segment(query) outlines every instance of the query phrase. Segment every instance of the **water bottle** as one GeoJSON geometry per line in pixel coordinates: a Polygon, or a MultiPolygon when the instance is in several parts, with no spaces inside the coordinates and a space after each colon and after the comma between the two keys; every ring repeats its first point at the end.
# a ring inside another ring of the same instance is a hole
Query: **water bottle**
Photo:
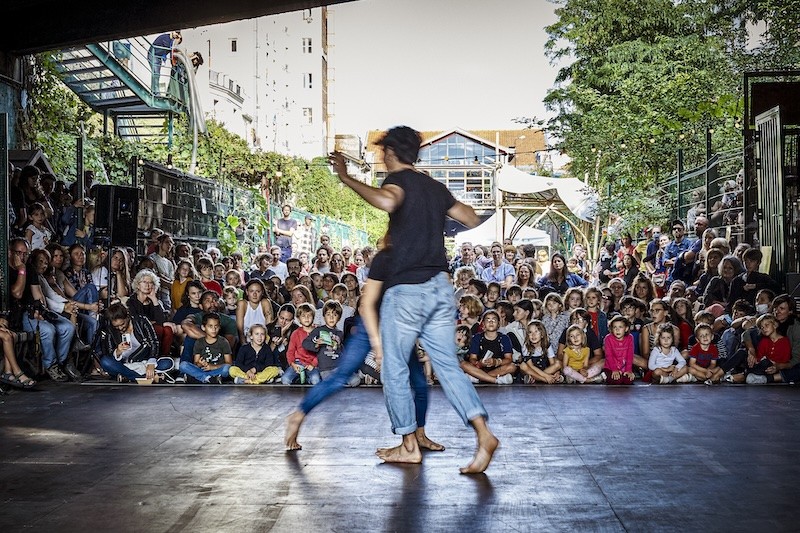
{"type": "Polygon", "coordinates": [[[300,384],[305,384],[306,377],[305,372],[305,370],[299,358],[297,358],[294,363],[297,365],[301,366],[301,369],[299,373],[300,380],[300,384]]]}

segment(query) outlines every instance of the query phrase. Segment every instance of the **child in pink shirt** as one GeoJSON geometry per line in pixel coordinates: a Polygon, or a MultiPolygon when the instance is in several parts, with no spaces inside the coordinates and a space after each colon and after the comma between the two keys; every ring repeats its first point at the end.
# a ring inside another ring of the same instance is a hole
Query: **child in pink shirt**
{"type": "Polygon", "coordinates": [[[626,317],[617,314],[609,323],[610,333],[604,338],[605,364],[603,370],[607,384],[632,384],[635,377],[632,370],[634,355],[633,337],[630,333],[630,323],[626,317]]]}

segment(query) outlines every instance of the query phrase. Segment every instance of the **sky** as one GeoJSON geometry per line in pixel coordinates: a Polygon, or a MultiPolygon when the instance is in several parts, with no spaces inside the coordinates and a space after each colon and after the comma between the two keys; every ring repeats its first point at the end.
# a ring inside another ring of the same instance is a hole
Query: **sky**
{"type": "Polygon", "coordinates": [[[542,102],[548,89],[552,87],[558,67],[550,65],[544,54],[545,26],[555,22],[555,4],[542,0],[361,0],[333,6],[333,48],[329,62],[335,69],[334,96],[334,133],[363,135],[370,129],[385,129],[403,123],[418,130],[473,129],[512,129],[521,127],[511,120],[516,117],[549,118],[542,102]]]}

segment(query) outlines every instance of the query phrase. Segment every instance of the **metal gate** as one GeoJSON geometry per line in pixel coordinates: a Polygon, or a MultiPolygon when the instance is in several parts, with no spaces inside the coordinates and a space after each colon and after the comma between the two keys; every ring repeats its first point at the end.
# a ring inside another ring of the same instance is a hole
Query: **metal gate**
{"type": "Polygon", "coordinates": [[[758,204],[756,214],[760,246],[771,246],[773,251],[773,277],[783,285],[786,270],[785,211],[783,169],[782,127],[779,107],[775,107],[755,117],[756,128],[755,159],[758,204]]]}

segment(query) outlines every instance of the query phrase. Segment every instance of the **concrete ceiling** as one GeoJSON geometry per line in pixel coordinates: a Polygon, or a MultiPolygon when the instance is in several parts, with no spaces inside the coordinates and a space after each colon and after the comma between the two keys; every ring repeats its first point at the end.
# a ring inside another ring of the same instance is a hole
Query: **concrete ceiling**
{"type": "Polygon", "coordinates": [[[4,0],[0,9],[0,19],[5,21],[3,30],[0,34],[0,51],[20,55],[62,48],[68,46],[128,37],[158,33],[169,30],[189,28],[346,2],[350,0],[102,0],[4,0]]]}

